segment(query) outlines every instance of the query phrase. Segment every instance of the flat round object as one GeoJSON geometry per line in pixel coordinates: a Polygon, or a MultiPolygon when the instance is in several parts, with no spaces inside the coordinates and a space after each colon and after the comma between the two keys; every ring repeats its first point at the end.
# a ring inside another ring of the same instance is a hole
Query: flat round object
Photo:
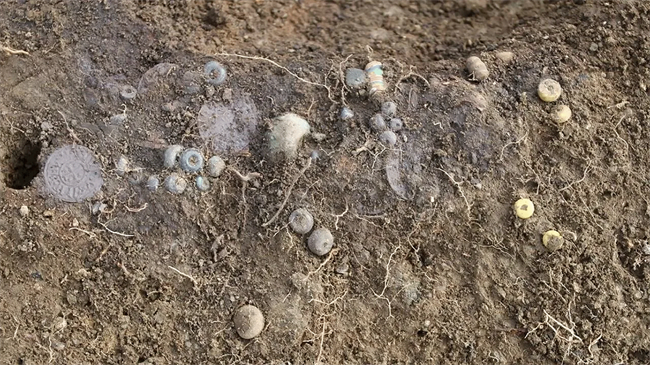
{"type": "Polygon", "coordinates": [[[54,197],[65,202],[80,202],[93,196],[100,190],[103,184],[103,180],[101,174],[101,167],[97,162],[91,150],[83,146],[77,145],[66,145],[55,150],[48,158],[46,162],[43,175],[47,192],[51,193],[54,197]]]}

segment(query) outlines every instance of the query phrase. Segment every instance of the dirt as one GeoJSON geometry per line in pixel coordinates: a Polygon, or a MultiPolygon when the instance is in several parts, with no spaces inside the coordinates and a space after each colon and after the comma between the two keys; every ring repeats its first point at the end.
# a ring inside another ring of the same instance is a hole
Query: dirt
{"type": "Polygon", "coordinates": [[[30,54],[0,53],[0,364],[277,364],[281,363],[486,364],[646,364],[650,362],[650,206],[648,202],[650,46],[650,6],[644,1],[371,1],[105,1],[99,2],[22,0],[0,3],[0,45],[30,54]],[[90,149],[102,166],[102,191],[82,203],[64,203],[45,193],[42,167],[55,148],[77,143],[90,149]],[[163,152],[171,143],[200,149],[206,156],[220,155],[229,166],[205,194],[190,186],[183,194],[147,190],[141,180],[155,174],[164,180],[163,152]],[[268,160],[265,136],[274,118],[289,111],[306,118],[312,129],[293,160],[268,160]],[[307,250],[307,235],[297,235],[287,226],[290,212],[304,207],[314,215],[315,227],[327,227],[334,235],[334,250],[320,258],[307,250]],[[382,62],[387,90],[370,97],[344,87],[345,69],[364,67],[371,59],[382,62]],[[368,123],[384,101],[393,101],[404,124],[395,146],[384,147],[368,123]],[[267,320],[261,335],[249,341],[239,337],[231,320],[236,309],[248,303],[259,307],[267,320]],[[547,76],[560,82],[564,91],[557,103],[543,103],[536,95],[537,84],[547,76]],[[203,80],[203,65],[214,59],[228,70],[227,82],[214,88],[203,80]],[[479,83],[464,68],[468,56],[480,56],[491,75],[479,83]],[[519,198],[531,198],[536,208],[530,220],[517,219],[512,207],[519,198]],[[542,245],[541,235],[552,228],[564,236],[564,246],[553,253],[542,245]],[[568,105],[574,114],[567,124],[555,125],[550,113],[560,103],[568,105]],[[338,117],[341,106],[348,105],[356,116],[345,122],[338,117]],[[121,175],[115,164],[124,155],[132,171],[121,175]],[[125,100],[120,94],[128,86],[138,89],[136,98],[125,100]],[[209,125],[204,120],[229,115],[228,124],[209,125]],[[498,52],[513,52],[510,63],[498,52]],[[307,165],[313,150],[320,156],[307,165]]]}

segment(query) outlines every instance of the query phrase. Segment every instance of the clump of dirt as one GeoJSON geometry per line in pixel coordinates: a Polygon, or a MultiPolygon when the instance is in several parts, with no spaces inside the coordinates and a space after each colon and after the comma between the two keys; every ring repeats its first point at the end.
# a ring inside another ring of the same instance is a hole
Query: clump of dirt
{"type": "Polygon", "coordinates": [[[38,1],[0,4],[0,45],[28,54],[2,52],[0,60],[0,359],[9,364],[70,363],[329,363],[552,364],[647,363],[650,355],[649,311],[650,269],[647,142],[648,30],[650,6],[638,0],[619,3],[514,1],[366,2],[362,1],[114,2],[38,1]],[[83,145],[93,152],[102,169],[102,190],[83,203],[64,203],[42,193],[38,186],[47,156],[64,145],[83,145]],[[164,151],[172,143],[199,150],[206,159],[219,155],[228,165],[203,193],[194,186],[197,174],[163,166],[164,151]],[[293,112],[309,122],[311,132],[301,143],[294,159],[270,160],[266,140],[274,118],[293,112]],[[318,257],[307,249],[308,234],[295,234],[288,218],[299,207],[313,215],[313,229],[328,228],[335,242],[332,250],[318,257]],[[364,68],[372,60],[381,61],[387,90],[372,95],[345,87],[346,68],[364,68]],[[231,318],[238,308],[249,303],[262,311],[266,324],[260,335],[248,341],[240,338],[231,318]],[[388,100],[396,105],[395,115],[384,116],[396,139],[382,139],[369,122],[388,100]],[[537,84],[547,77],[558,81],[564,90],[558,102],[545,103],[537,97],[537,84]],[[203,66],[215,59],[229,72],[223,85],[209,83],[203,66]],[[480,83],[465,68],[469,56],[480,56],[490,75],[480,83]],[[189,182],[185,193],[168,193],[161,182],[174,172],[189,182]],[[525,221],[514,216],[513,203],[527,197],[536,205],[534,215],[525,221]],[[564,237],[564,247],[551,253],[540,239],[550,229],[564,237]],[[552,112],[559,103],[570,106],[572,118],[557,125],[552,112]],[[338,114],[345,105],[355,116],[343,121],[338,114]],[[155,176],[162,184],[156,191],[144,182],[155,176]]]}

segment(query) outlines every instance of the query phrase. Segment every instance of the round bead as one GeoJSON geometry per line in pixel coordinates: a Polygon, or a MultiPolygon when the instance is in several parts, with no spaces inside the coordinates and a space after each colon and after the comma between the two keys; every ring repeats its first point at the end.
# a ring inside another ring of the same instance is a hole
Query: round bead
{"type": "Polygon", "coordinates": [[[533,215],[534,211],[534,203],[529,199],[526,198],[516,201],[514,206],[515,212],[518,217],[522,219],[528,219],[533,215]]]}
{"type": "Polygon", "coordinates": [[[319,228],[314,230],[308,239],[308,247],[311,252],[319,256],[323,256],[330,252],[333,247],[334,243],[333,237],[331,233],[328,229],[324,228],[319,228]]]}
{"type": "Polygon", "coordinates": [[[553,102],[559,99],[562,93],[562,88],[560,84],[556,81],[552,79],[545,79],[540,82],[538,89],[538,95],[540,99],[546,102],[553,102]]]}
{"type": "Polygon", "coordinates": [[[314,218],[310,212],[303,208],[299,208],[292,212],[289,218],[289,224],[293,231],[299,234],[306,234],[310,232],[313,227],[314,223],[314,218]]]}
{"type": "Polygon", "coordinates": [[[186,149],[181,155],[179,159],[179,165],[182,170],[188,172],[196,172],[202,169],[204,164],[204,158],[200,151],[196,149],[186,149]]]}
{"type": "Polygon", "coordinates": [[[260,335],[264,327],[264,317],[260,310],[256,307],[251,305],[245,305],[238,309],[233,317],[233,322],[238,335],[244,339],[252,339],[260,335]]]}

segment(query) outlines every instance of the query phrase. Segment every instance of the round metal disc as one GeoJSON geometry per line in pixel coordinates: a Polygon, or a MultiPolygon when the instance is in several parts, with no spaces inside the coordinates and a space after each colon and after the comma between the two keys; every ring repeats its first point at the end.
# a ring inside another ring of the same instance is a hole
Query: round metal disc
{"type": "Polygon", "coordinates": [[[44,174],[45,185],[48,192],[56,198],[66,202],[80,202],[95,195],[101,188],[103,184],[100,167],[92,153],[88,148],[78,145],[66,145],[56,150],[49,156],[45,165],[44,174]]]}

